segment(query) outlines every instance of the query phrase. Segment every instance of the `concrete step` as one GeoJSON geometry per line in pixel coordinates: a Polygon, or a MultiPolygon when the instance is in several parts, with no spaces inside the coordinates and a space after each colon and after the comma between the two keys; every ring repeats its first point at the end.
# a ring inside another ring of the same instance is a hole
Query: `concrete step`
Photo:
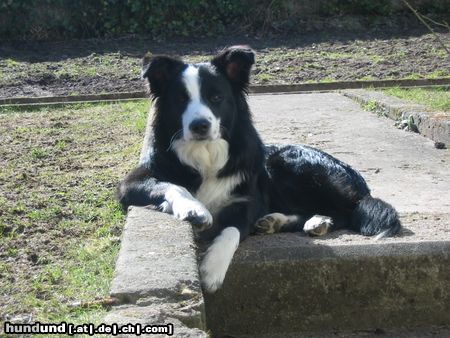
{"type": "Polygon", "coordinates": [[[242,243],[238,250],[225,280],[223,288],[213,295],[205,295],[207,325],[217,336],[230,335],[234,337],[255,336],[305,336],[305,332],[325,332],[385,329],[450,324],[450,214],[430,215],[407,214],[402,217],[405,228],[400,237],[376,240],[344,231],[335,232],[322,238],[313,238],[297,234],[282,234],[252,237],[242,243]]]}

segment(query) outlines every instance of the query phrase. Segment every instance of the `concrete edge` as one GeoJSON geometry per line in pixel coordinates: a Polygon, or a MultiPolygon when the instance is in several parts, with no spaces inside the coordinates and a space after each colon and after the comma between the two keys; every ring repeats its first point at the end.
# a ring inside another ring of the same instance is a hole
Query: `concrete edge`
{"type": "Polygon", "coordinates": [[[372,242],[364,244],[319,244],[310,238],[292,234],[271,235],[270,241],[264,236],[242,244],[236,254],[222,289],[213,295],[205,294],[208,327],[218,336],[224,334],[236,337],[316,337],[327,336],[327,332],[333,332],[335,337],[344,337],[346,331],[359,330],[394,330],[448,324],[450,309],[448,305],[448,283],[450,276],[448,266],[450,258],[450,241],[392,242],[372,242]],[[359,320],[354,320],[356,313],[359,320]]]}
{"type": "MultiPolygon", "coordinates": [[[[309,83],[278,85],[256,85],[250,86],[250,94],[293,93],[323,91],[331,91],[348,89],[367,88],[405,87],[450,86],[450,78],[437,78],[435,79],[424,79],[410,80],[406,79],[394,80],[353,81],[314,83],[309,83]]],[[[0,98],[0,106],[21,105],[48,105],[65,104],[81,102],[92,103],[107,101],[115,101],[141,99],[146,98],[149,94],[145,91],[138,91],[134,92],[124,92],[101,94],[94,94],[61,96],[35,97],[22,97],[0,98]]]]}
{"type": "Polygon", "coordinates": [[[436,142],[436,147],[442,147],[443,144],[450,149],[450,113],[436,111],[432,111],[427,107],[420,104],[416,104],[394,97],[389,96],[379,91],[368,90],[364,89],[355,89],[353,90],[347,90],[340,92],[345,96],[354,100],[362,105],[375,104],[376,112],[384,115],[394,120],[399,121],[408,120],[412,117],[413,127],[415,131],[428,138],[436,142]]]}
{"type": "Polygon", "coordinates": [[[366,257],[374,258],[393,257],[413,257],[427,255],[448,255],[450,252],[450,241],[425,241],[409,242],[405,241],[401,242],[378,242],[373,241],[368,243],[356,244],[328,244],[325,240],[323,244],[312,244],[311,238],[297,238],[298,242],[295,242],[295,238],[291,238],[290,242],[283,241],[283,245],[266,246],[259,244],[265,249],[260,251],[254,251],[252,246],[243,244],[235,256],[234,264],[252,264],[256,261],[267,262],[269,261],[273,262],[290,260],[294,257],[303,261],[337,259],[341,260],[350,259],[360,259],[366,257]]]}
{"type": "MultiPolygon", "coordinates": [[[[116,261],[115,272],[110,288],[110,296],[117,300],[117,305],[111,308],[104,318],[104,323],[123,325],[139,323],[143,325],[151,325],[174,324],[174,336],[207,338],[204,300],[198,270],[196,248],[191,225],[186,222],[177,222],[170,215],[139,207],[130,207],[127,216],[121,239],[121,247],[116,261]]],[[[151,118],[153,114],[149,113],[139,163],[147,162],[152,137],[151,118]]]]}

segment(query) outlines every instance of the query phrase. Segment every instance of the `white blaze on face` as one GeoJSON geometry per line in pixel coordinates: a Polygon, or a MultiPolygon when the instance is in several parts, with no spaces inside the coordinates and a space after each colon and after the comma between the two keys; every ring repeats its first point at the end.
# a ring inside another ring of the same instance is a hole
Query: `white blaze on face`
{"type": "Polygon", "coordinates": [[[199,73],[199,68],[189,65],[183,73],[182,75],[182,79],[185,85],[189,98],[188,104],[182,116],[183,134],[183,138],[186,142],[194,139],[189,127],[192,121],[199,119],[207,119],[211,124],[210,134],[209,135],[210,139],[214,140],[220,137],[220,119],[215,116],[207,105],[202,102],[201,95],[201,89],[199,73]]]}

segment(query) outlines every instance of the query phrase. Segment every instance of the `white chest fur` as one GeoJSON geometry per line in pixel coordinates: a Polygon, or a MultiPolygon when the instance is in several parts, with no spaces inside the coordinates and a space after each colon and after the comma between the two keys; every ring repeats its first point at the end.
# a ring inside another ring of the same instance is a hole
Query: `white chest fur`
{"type": "Polygon", "coordinates": [[[232,199],[231,193],[235,187],[241,183],[245,177],[240,173],[221,178],[217,178],[218,171],[224,167],[228,160],[228,142],[222,139],[218,139],[211,141],[190,141],[178,140],[173,143],[172,149],[174,150],[181,162],[194,168],[201,174],[203,180],[201,185],[195,194],[196,198],[205,205],[212,214],[216,213],[232,199]]]}

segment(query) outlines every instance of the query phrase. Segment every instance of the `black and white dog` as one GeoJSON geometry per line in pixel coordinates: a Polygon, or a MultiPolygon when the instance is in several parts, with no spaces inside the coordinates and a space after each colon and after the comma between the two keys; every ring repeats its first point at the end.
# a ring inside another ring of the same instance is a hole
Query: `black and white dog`
{"type": "Polygon", "coordinates": [[[132,171],[119,185],[118,196],[125,209],[130,205],[151,206],[192,224],[200,238],[210,243],[200,265],[200,272],[205,290],[212,293],[221,286],[230,263],[239,243],[252,233],[265,233],[303,231],[310,235],[323,235],[333,229],[348,228],[367,236],[385,237],[396,234],[402,226],[393,207],[379,199],[371,197],[369,188],[363,178],[348,165],[319,150],[299,145],[280,145],[264,146],[252,123],[251,114],[246,100],[251,68],[255,60],[255,53],[248,46],[234,46],[223,51],[208,63],[188,64],[170,57],[157,56],[150,60],[144,59],[143,77],[148,80],[154,104],[153,137],[150,160],[132,171]]]}

